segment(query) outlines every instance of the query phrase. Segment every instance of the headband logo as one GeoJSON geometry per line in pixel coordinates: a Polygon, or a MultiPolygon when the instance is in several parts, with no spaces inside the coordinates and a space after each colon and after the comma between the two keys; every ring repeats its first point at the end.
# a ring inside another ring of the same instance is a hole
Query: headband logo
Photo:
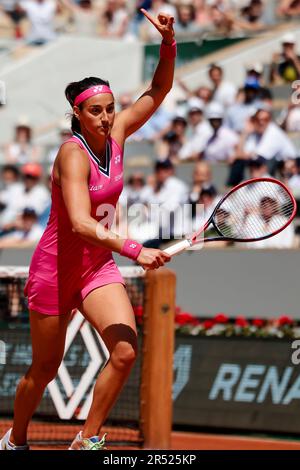
{"type": "Polygon", "coordinates": [[[103,86],[101,85],[99,86],[97,86],[93,88],[93,92],[95,93],[99,93],[102,92],[103,86]]]}

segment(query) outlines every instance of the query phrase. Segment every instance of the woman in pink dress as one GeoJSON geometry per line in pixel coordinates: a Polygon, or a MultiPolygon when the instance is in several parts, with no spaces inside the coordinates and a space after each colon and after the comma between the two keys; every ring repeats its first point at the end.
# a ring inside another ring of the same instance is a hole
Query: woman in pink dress
{"type": "Polygon", "coordinates": [[[79,308],[83,315],[96,329],[103,339],[110,354],[110,359],[96,381],[92,404],[85,424],[70,446],[71,450],[97,450],[103,448],[104,440],[99,438],[102,425],[116,400],[129,374],[137,354],[137,335],[133,311],[124,286],[124,282],[112,256],[113,251],[137,261],[144,269],[157,269],[171,258],[161,250],[145,248],[133,240],[123,239],[110,230],[116,204],[123,187],[123,148],[126,138],[142,126],[156,110],[172,87],[176,52],[173,27],[174,17],[160,13],[156,20],[143,9],[144,14],[162,36],[160,59],[150,87],[132,106],[115,115],[114,98],[107,81],[92,77],[67,85],[65,95],[73,109],[72,126],[73,136],[61,146],[55,161],[52,174],[52,207],[47,227],[34,253],[25,290],[29,302],[32,344],[32,364],[17,388],[14,411],[14,425],[0,441],[0,450],[27,450],[27,427],[48,383],[55,377],[63,357],[66,332],[72,309],[79,308]]]}

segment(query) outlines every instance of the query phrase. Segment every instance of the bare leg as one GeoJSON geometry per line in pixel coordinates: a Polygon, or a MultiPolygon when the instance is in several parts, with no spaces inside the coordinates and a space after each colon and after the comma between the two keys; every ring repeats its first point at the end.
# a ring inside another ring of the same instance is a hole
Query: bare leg
{"type": "Polygon", "coordinates": [[[64,315],[54,316],[43,315],[34,311],[30,311],[31,336],[32,340],[32,363],[27,372],[18,385],[16,395],[14,407],[14,422],[10,440],[17,445],[24,445],[27,440],[27,428],[30,420],[34,412],[39,404],[46,386],[55,377],[63,356],[67,326],[70,317],[69,313],[64,315]]]}
{"type": "Polygon", "coordinates": [[[137,335],[134,314],[128,297],[123,285],[119,284],[112,284],[93,290],[85,299],[80,309],[85,317],[96,329],[104,341],[110,353],[110,358],[106,366],[99,376],[95,385],[92,404],[83,430],[83,437],[90,437],[95,435],[99,435],[101,427],[118,396],[129,374],[136,357],[137,351],[137,335]]]}

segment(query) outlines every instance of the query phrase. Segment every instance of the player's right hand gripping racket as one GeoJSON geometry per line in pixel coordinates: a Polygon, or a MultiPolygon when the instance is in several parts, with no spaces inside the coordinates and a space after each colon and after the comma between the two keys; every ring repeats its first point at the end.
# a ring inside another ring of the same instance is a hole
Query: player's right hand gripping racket
{"type": "Polygon", "coordinates": [[[203,224],[197,232],[193,233],[190,237],[171,246],[163,250],[172,256],[180,253],[196,244],[213,241],[253,242],[263,240],[275,236],[286,228],[292,221],[296,214],[297,205],[293,196],[286,186],[278,180],[271,178],[259,178],[245,181],[230,190],[218,203],[208,221],[203,224]],[[209,231],[213,231],[214,235],[206,238],[203,234],[209,231]]]}

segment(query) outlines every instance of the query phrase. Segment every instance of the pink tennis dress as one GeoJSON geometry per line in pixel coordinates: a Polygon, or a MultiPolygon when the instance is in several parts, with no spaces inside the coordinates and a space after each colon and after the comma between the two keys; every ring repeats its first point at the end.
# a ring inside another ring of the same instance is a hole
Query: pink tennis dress
{"type": "MultiPolygon", "coordinates": [[[[72,231],[72,226],[63,200],[61,188],[57,185],[52,176],[52,204],[49,220],[45,231],[36,248],[31,261],[29,272],[29,277],[23,291],[28,298],[29,308],[43,314],[50,315],[60,315],[78,307],[84,299],[93,289],[112,283],[125,283],[115,263],[111,251],[103,247],[93,245],[81,238],[72,231]]],[[[108,228],[112,225],[115,208],[123,186],[123,151],[113,138],[109,137],[106,148],[106,159],[105,166],[102,166],[99,160],[89,147],[83,136],[75,132],[72,138],[66,142],[75,142],[87,153],[90,162],[89,191],[91,203],[91,216],[108,228]]]]}

